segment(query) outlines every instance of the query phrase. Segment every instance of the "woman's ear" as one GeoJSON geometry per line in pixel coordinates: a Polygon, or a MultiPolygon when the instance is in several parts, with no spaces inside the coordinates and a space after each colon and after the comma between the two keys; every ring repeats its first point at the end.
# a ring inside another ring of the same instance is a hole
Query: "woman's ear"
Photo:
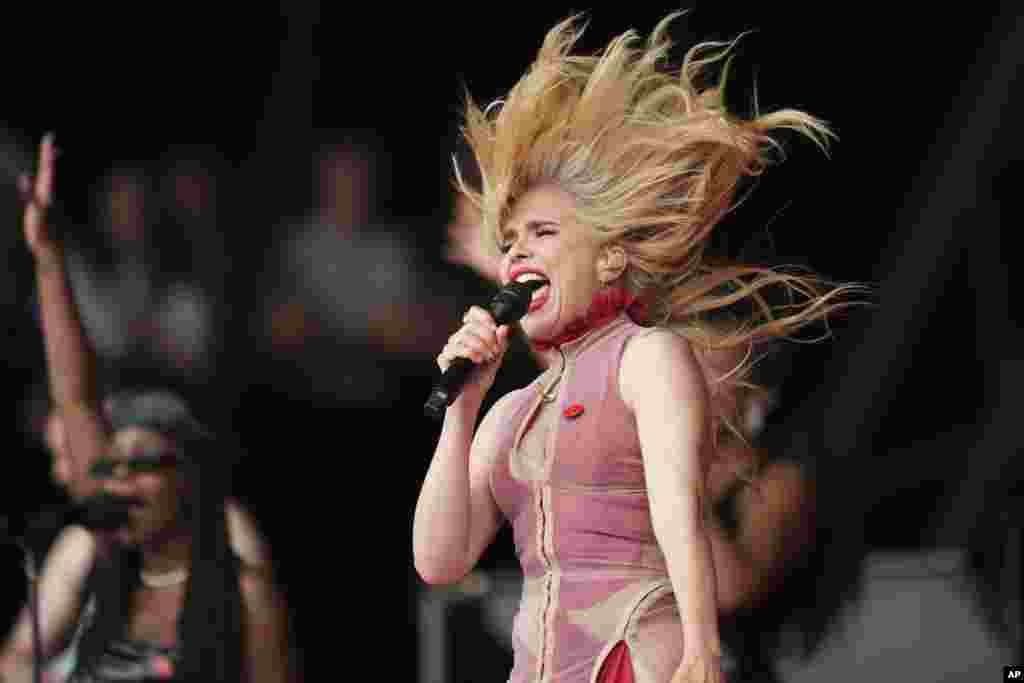
{"type": "Polygon", "coordinates": [[[625,270],[628,263],[628,259],[625,251],[621,246],[615,245],[608,245],[603,247],[597,263],[598,275],[603,284],[610,284],[619,278],[625,270]]]}

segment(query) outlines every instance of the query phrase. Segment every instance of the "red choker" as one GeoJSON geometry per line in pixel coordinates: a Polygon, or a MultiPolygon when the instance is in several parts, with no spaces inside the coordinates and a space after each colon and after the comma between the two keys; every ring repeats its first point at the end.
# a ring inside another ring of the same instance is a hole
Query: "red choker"
{"type": "Polygon", "coordinates": [[[586,314],[572,322],[555,338],[530,340],[530,344],[535,350],[542,351],[551,350],[581,337],[590,331],[602,327],[620,315],[625,309],[641,307],[635,296],[631,294],[622,286],[602,288],[595,296],[586,314]]]}

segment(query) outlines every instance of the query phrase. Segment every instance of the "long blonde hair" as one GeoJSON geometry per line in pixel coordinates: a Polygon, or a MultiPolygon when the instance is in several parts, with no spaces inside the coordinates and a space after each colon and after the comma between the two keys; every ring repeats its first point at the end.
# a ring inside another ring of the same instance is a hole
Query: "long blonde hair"
{"type": "MultiPolygon", "coordinates": [[[[645,42],[632,29],[616,37],[598,56],[584,56],[571,53],[583,30],[574,16],[551,28],[533,64],[505,98],[481,109],[468,94],[463,131],[480,173],[480,188],[471,187],[455,163],[456,187],[479,209],[489,242],[497,246],[501,227],[515,201],[534,185],[553,182],[575,197],[577,220],[596,229],[604,241],[624,247],[629,260],[624,285],[645,303],[651,323],[672,328],[706,352],[749,347],[759,340],[786,337],[844,305],[861,285],[828,283],[807,270],[712,261],[705,253],[713,228],[735,205],[739,180],[763,173],[782,149],[770,133],[784,129],[795,131],[826,151],[833,134],[825,122],[796,109],[783,109],[744,120],[730,114],[725,107],[723,77],[712,83],[713,67],[728,60],[736,43],[704,42],[689,49],[679,69],[665,68],[672,45],[667,28],[682,12],[665,17],[645,42]],[[775,290],[784,293],[783,301],[770,303],[764,293],[775,290]]],[[[739,354],[745,359],[721,381],[735,388],[744,386],[753,354],[739,354]]]]}

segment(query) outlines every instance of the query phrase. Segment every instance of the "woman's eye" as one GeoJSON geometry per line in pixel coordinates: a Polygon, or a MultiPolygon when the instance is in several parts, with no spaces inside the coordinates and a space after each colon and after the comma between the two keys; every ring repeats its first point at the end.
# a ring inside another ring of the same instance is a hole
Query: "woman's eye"
{"type": "Polygon", "coordinates": [[[539,229],[536,234],[539,236],[553,235],[556,234],[556,230],[552,229],[539,229]]]}

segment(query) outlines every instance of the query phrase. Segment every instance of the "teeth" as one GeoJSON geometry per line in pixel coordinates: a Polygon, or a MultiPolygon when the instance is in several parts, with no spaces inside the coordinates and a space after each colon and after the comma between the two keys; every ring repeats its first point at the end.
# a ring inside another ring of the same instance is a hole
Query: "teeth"
{"type": "Polygon", "coordinates": [[[538,280],[545,280],[544,277],[536,273],[524,273],[516,278],[516,282],[520,282],[521,283],[529,281],[538,280]]]}

